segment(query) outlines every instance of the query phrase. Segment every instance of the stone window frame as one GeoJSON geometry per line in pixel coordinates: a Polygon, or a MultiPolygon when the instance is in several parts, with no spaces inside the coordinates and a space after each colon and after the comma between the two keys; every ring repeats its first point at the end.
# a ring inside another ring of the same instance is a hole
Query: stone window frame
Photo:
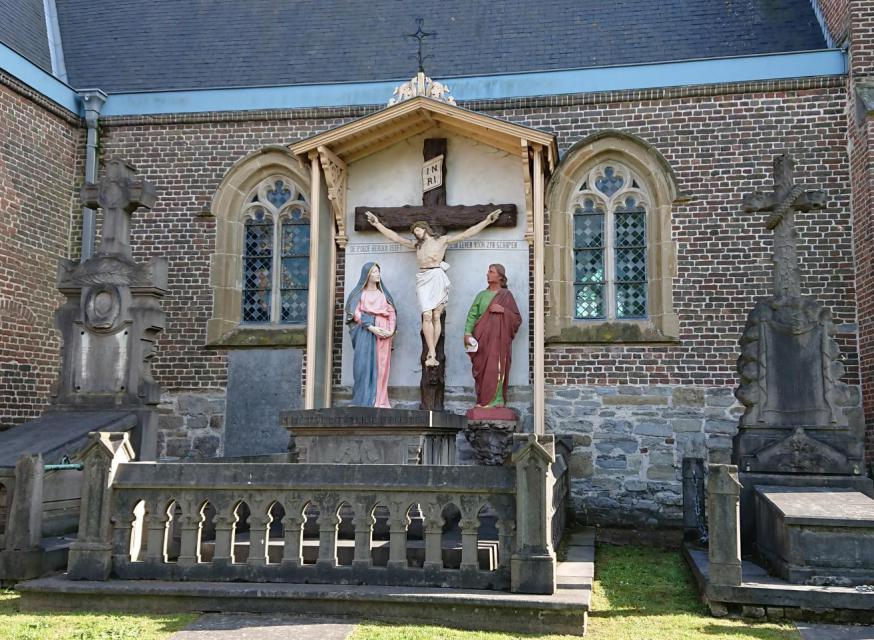
{"type": "Polygon", "coordinates": [[[215,251],[210,257],[210,285],[213,295],[213,313],[207,324],[207,347],[247,347],[270,346],[303,347],[306,343],[306,325],[292,325],[275,322],[254,324],[242,323],[243,256],[247,199],[262,182],[273,177],[280,177],[293,183],[306,201],[310,201],[309,187],[310,179],[309,171],[285,146],[270,145],[256,151],[237,161],[228,171],[213,196],[211,211],[215,219],[215,251]]]}
{"type": "Polygon", "coordinates": [[[547,208],[549,212],[549,239],[545,252],[545,263],[548,312],[545,325],[546,342],[555,344],[600,343],[671,343],[679,341],[679,321],[673,306],[673,279],[676,275],[676,242],[672,237],[672,209],[674,204],[685,201],[680,195],[675,174],[666,160],[654,147],[636,136],[621,131],[607,130],[592,135],[580,141],[567,151],[556,170],[547,189],[547,208]],[[648,317],[644,319],[575,319],[574,306],[573,210],[571,204],[582,181],[596,166],[614,162],[625,166],[642,181],[641,190],[648,195],[647,222],[647,279],[648,317]]]}

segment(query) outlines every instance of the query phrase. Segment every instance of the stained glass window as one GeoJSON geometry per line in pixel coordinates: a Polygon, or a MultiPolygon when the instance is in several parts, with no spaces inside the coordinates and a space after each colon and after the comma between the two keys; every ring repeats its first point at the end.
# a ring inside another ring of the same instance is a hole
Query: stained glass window
{"type": "Polygon", "coordinates": [[[242,317],[244,322],[262,323],[270,321],[273,256],[273,222],[265,216],[264,209],[255,209],[255,215],[245,223],[245,250],[243,262],[244,274],[243,303],[243,312],[242,317]]]}
{"type": "Polygon", "coordinates": [[[596,167],[585,176],[578,190],[573,207],[574,303],[574,316],[578,319],[638,319],[647,317],[647,199],[640,182],[628,168],[618,163],[606,163],[596,167]]]}
{"type": "Polygon", "coordinates": [[[262,182],[253,192],[244,211],[245,233],[243,265],[242,321],[246,323],[278,323],[301,324],[306,322],[309,274],[310,232],[308,204],[300,191],[291,181],[281,177],[273,177],[262,182]]]}

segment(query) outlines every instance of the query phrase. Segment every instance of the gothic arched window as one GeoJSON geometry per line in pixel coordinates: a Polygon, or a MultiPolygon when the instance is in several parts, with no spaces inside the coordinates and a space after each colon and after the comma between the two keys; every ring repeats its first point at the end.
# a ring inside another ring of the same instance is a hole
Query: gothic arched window
{"type": "Polygon", "coordinates": [[[574,318],[583,320],[594,319],[644,319],[648,318],[647,237],[647,212],[650,208],[650,199],[642,187],[643,183],[629,168],[617,162],[611,161],[597,165],[587,173],[575,191],[571,204],[573,220],[574,296],[573,308],[574,318]]]}
{"type": "Polygon", "coordinates": [[[304,324],[306,320],[309,277],[310,221],[309,206],[299,188],[286,177],[273,176],[262,181],[246,198],[243,213],[245,235],[242,260],[243,280],[241,320],[245,323],[267,323],[304,324]]]}

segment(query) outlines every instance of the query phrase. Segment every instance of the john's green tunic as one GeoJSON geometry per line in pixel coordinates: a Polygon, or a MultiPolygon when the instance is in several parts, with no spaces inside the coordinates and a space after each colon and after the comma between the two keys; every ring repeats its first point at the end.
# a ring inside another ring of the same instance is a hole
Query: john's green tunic
{"type": "MultiPolygon", "coordinates": [[[[464,335],[472,335],[474,327],[479,319],[484,315],[495,296],[497,292],[487,289],[478,293],[469,311],[466,321],[464,335]]],[[[503,375],[499,379],[495,397],[491,400],[487,406],[491,407],[504,405],[504,400],[502,395],[503,387],[503,375]]]]}

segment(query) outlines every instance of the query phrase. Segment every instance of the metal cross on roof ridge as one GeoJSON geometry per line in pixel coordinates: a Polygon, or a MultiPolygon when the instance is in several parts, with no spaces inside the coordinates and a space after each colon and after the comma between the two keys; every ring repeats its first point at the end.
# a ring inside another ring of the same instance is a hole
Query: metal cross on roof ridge
{"type": "Polygon", "coordinates": [[[418,43],[418,71],[424,73],[424,60],[432,56],[423,56],[423,40],[428,37],[435,37],[438,32],[426,32],[421,28],[425,19],[420,17],[416,18],[417,30],[414,34],[407,34],[403,37],[408,37],[417,39],[418,43]]]}

